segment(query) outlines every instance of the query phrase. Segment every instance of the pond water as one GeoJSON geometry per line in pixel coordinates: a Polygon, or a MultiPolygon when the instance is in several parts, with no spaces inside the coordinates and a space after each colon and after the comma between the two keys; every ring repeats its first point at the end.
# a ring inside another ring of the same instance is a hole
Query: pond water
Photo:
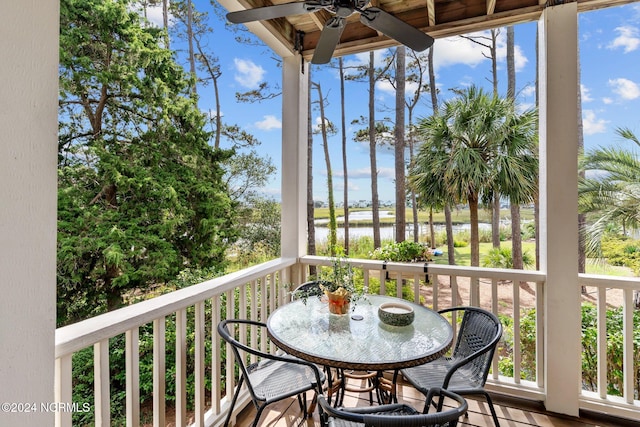
{"type": "MultiPolygon", "coordinates": [[[[367,236],[373,237],[373,227],[369,226],[365,226],[359,227],[352,224],[349,229],[349,234],[351,239],[367,236]]],[[[316,238],[316,242],[321,243],[326,243],[328,239],[329,230],[325,223],[320,225],[316,224],[315,230],[316,238]]],[[[395,236],[395,226],[392,225],[380,226],[380,232],[381,240],[394,240],[395,236]]],[[[466,231],[470,230],[470,224],[461,224],[452,226],[454,233],[462,231],[466,231]]],[[[425,235],[430,232],[428,224],[419,224],[419,231],[420,235],[425,235]]],[[[344,228],[338,226],[337,233],[338,240],[344,239],[344,228]]],[[[479,225],[480,230],[491,230],[491,224],[481,223],[479,225]]],[[[408,237],[413,235],[412,224],[407,227],[406,235],[408,237]]],[[[445,226],[437,224],[435,228],[436,233],[445,229],[445,226]]]]}

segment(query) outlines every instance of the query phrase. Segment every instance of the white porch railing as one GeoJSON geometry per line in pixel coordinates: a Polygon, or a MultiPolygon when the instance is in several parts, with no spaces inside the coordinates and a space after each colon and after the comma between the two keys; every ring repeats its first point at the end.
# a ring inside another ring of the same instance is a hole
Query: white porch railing
{"type": "MultiPolygon", "coordinates": [[[[364,283],[370,289],[379,290],[380,294],[387,293],[389,285],[395,286],[395,296],[403,299],[403,289],[395,285],[399,277],[403,280],[405,289],[411,289],[414,301],[437,310],[460,305],[470,305],[482,307],[496,314],[505,315],[513,320],[511,347],[507,353],[512,359],[509,365],[513,366],[513,376],[508,377],[499,375],[498,357],[495,358],[491,376],[489,380],[488,389],[518,397],[540,400],[544,400],[543,349],[544,336],[542,316],[536,316],[535,361],[535,371],[534,378],[527,380],[521,380],[521,355],[520,320],[524,309],[535,309],[537,313],[544,313],[542,293],[544,289],[545,275],[541,272],[455,266],[432,264],[416,264],[394,263],[372,260],[358,260],[353,262],[355,267],[363,271],[364,283]],[[525,291],[532,294],[524,304],[520,294],[525,291]],[[517,282],[521,286],[512,286],[517,282]],[[432,286],[436,282],[440,286],[432,286]]],[[[306,256],[301,258],[302,264],[330,266],[332,261],[322,257],[306,256]]]]}
{"type": "MultiPolygon", "coordinates": [[[[94,414],[96,426],[109,426],[111,422],[110,395],[116,392],[126,392],[126,426],[140,426],[140,372],[139,331],[144,327],[153,327],[153,425],[165,427],[166,397],[166,384],[168,379],[175,383],[175,404],[176,426],[209,426],[219,424],[224,418],[227,402],[222,390],[224,377],[226,390],[233,390],[235,386],[235,370],[233,358],[223,358],[219,338],[214,331],[222,316],[265,320],[270,312],[287,300],[287,292],[283,284],[290,282],[290,271],[296,260],[279,259],[211,280],[58,329],[56,333],[55,368],[56,399],[60,402],[71,402],[74,382],[72,375],[72,358],[74,353],[92,346],[94,351],[94,414]],[[112,390],[109,366],[109,338],[125,335],[126,390],[112,390]],[[170,316],[175,326],[175,348],[165,348],[167,320],[170,316]],[[167,378],[166,356],[175,356],[175,378],[167,378]],[[190,375],[194,378],[193,391],[189,397],[193,402],[193,410],[188,412],[187,379],[190,375]],[[205,384],[209,380],[211,385],[208,398],[205,394],[205,384]],[[212,360],[209,369],[204,369],[207,356],[212,360]],[[210,352],[206,352],[205,340],[211,341],[210,352]]],[[[64,427],[73,425],[71,411],[57,413],[56,426],[64,427]]],[[[246,401],[246,395],[239,403],[246,401]]]]}
{"type": "MultiPolygon", "coordinates": [[[[323,257],[306,256],[299,259],[279,259],[218,278],[58,329],[56,333],[56,401],[71,402],[73,389],[72,360],[73,354],[93,346],[94,394],[93,415],[97,426],[110,425],[112,393],[126,393],[126,426],[140,426],[140,353],[152,353],[153,403],[145,403],[145,408],[153,407],[153,426],[165,426],[167,384],[175,384],[176,426],[194,425],[201,426],[219,425],[224,418],[228,404],[224,390],[233,391],[236,381],[233,358],[227,358],[214,328],[222,318],[238,317],[264,321],[273,310],[288,300],[288,284],[298,284],[307,279],[309,266],[330,266],[332,261],[323,257]],[[124,390],[112,390],[113,379],[109,371],[109,339],[120,336],[124,341],[126,385],[124,390]],[[143,351],[139,346],[141,333],[153,335],[153,348],[143,351]],[[175,348],[167,344],[175,326],[175,348]]],[[[451,266],[390,263],[368,260],[349,260],[361,272],[365,285],[372,291],[396,294],[437,309],[458,305],[477,305],[512,319],[511,336],[505,338],[512,347],[500,349],[501,363],[512,367],[513,375],[499,375],[498,357],[495,361],[487,388],[513,396],[544,400],[544,333],[543,329],[545,274],[537,272],[451,266]],[[533,358],[534,371],[521,372],[523,351],[522,345],[523,315],[535,308],[534,328],[535,354],[533,358]],[[398,279],[402,279],[403,287],[396,286],[398,279]]],[[[639,279],[618,279],[610,277],[581,276],[582,283],[595,293],[599,305],[598,319],[605,318],[606,289],[619,289],[623,294],[625,329],[624,395],[619,398],[606,395],[607,379],[599,372],[606,372],[606,350],[599,349],[598,392],[582,392],[581,408],[636,419],[640,413],[639,403],[633,398],[633,358],[632,291],[640,289],[639,279]]],[[[72,425],[71,412],[58,412],[56,426],[64,427],[72,425]]],[[[598,344],[606,349],[606,328],[599,326],[598,344]]],[[[271,351],[266,340],[247,337],[271,351]]],[[[247,396],[241,396],[237,410],[248,402],[247,396]]]]}
{"type": "Polygon", "coordinates": [[[597,328],[597,373],[595,379],[595,390],[587,390],[587,383],[583,388],[580,401],[581,408],[596,412],[611,414],[636,420],[640,418],[640,403],[638,395],[640,391],[640,330],[634,328],[634,311],[638,315],[634,302],[634,291],[640,292],[640,278],[603,276],[599,275],[585,275],[580,275],[580,282],[586,292],[587,298],[596,306],[597,328]],[[613,363],[607,350],[610,345],[615,345],[620,336],[613,337],[615,326],[607,324],[607,310],[616,309],[621,310],[622,322],[622,364],[621,371],[613,375],[617,378],[608,378],[608,364],[613,363]],[[610,394],[608,390],[610,381],[621,385],[616,387],[616,395],[610,394]]]}

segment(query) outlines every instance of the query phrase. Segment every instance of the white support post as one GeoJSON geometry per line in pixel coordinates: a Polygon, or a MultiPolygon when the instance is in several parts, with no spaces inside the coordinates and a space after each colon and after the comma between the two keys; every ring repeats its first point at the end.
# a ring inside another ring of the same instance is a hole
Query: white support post
{"type": "Polygon", "coordinates": [[[544,300],[545,308],[544,330],[546,406],[548,410],[573,416],[578,416],[581,372],[580,367],[580,289],[578,285],[578,240],[577,179],[578,134],[577,127],[578,59],[577,2],[545,8],[539,22],[540,148],[540,215],[541,269],[547,273],[547,287],[544,300]]]}
{"type": "MultiPolygon", "coordinates": [[[[57,168],[59,13],[59,1],[3,1],[0,19],[0,177],[0,304],[0,402],[14,404],[17,411],[0,411],[0,426],[53,426],[56,418],[54,411],[41,410],[40,405],[55,403],[54,382],[55,362],[56,286],[57,168]],[[26,403],[35,404],[35,411],[18,410],[26,403]]],[[[69,374],[65,367],[60,374],[69,374]]]]}
{"type": "Polygon", "coordinates": [[[281,251],[282,257],[298,257],[307,253],[306,241],[307,163],[308,95],[308,64],[304,63],[300,54],[283,58],[283,68],[282,129],[282,203],[281,226],[281,251]]]}

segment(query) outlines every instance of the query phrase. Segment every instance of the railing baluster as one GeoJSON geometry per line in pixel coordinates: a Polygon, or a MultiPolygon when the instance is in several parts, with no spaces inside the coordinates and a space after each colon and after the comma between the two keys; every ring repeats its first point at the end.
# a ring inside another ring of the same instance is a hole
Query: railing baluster
{"type": "Polygon", "coordinates": [[[536,382],[538,387],[543,388],[545,384],[544,380],[545,366],[544,358],[545,350],[544,341],[545,343],[544,318],[545,315],[544,310],[545,299],[544,288],[544,282],[536,282],[536,300],[535,304],[536,308],[536,352],[535,356],[536,370],[536,382]]]}
{"type": "Polygon", "coordinates": [[[135,328],[125,332],[125,364],[126,386],[126,423],[127,427],[139,427],[140,423],[140,395],[139,372],[139,328],[135,328]]]}
{"type": "MultiPolygon", "coordinates": [[[[226,378],[226,396],[227,404],[230,405],[234,394],[236,385],[235,376],[235,362],[232,348],[230,344],[226,343],[226,364],[225,366],[226,370],[225,374],[226,378]]],[[[235,304],[234,291],[230,290],[225,293],[226,299],[226,319],[231,319],[235,318],[235,304]]],[[[234,337],[237,331],[233,330],[229,330],[230,334],[234,337]]]]}
{"type": "MultiPolygon", "coordinates": [[[[56,359],[55,364],[55,402],[62,403],[72,403],[72,355],[67,355],[56,359]]],[[[72,411],[56,411],[55,418],[55,427],[72,427],[72,411]]]]}
{"type": "Polygon", "coordinates": [[[597,352],[598,356],[597,365],[597,383],[599,396],[606,399],[607,391],[607,335],[606,312],[607,308],[606,297],[606,289],[596,288],[597,298],[597,352]]]}
{"type": "Polygon", "coordinates": [[[436,274],[431,274],[430,277],[430,281],[432,289],[432,309],[438,311],[439,309],[439,276],[436,274]]]}
{"type": "Polygon", "coordinates": [[[513,304],[513,345],[514,383],[520,384],[521,380],[521,345],[520,322],[520,282],[516,280],[512,280],[513,304]]]}
{"type": "Polygon", "coordinates": [[[623,384],[624,390],[622,394],[627,404],[634,404],[634,385],[634,332],[633,315],[634,311],[633,296],[633,290],[629,289],[625,289],[623,295],[623,375],[624,377],[623,384]]]}
{"type": "Polygon", "coordinates": [[[289,295],[288,294],[288,290],[286,285],[291,282],[287,269],[282,269],[275,273],[277,278],[277,282],[279,293],[279,306],[280,306],[290,301],[289,295]]]}
{"type": "Polygon", "coordinates": [[[413,277],[413,287],[414,299],[414,303],[419,304],[420,304],[420,294],[421,282],[422,278],[419,274],[415,274],[413,277]]]}
{"type": "Polygon", "coordinates": [[[153,326],[153,334],[154,338],[153,345],[153,423],[154,427],[164,427],[166,424],[166,410],[165,406],[166,386],[166,347],[165,343],[166,337],[166,318],[154,319],[153,326]]]}
{"type": "Polygon", "coordinates": [[[215,296],[212,300],[212,314],[211,318],[212,326],[212,337],[211,335],[212,345],[211,370],[212,374],[211,394],[212,410],[213,414],[219,414],[221,411],[220,401],[222,397],[221,385],[222,373],[221,363],[220,362],[222,357],[221,350],[221,342],[217,332],[217,326],[221,320],[221,304],[219,296],[215,296]]]}
{"type": "MultiPolygon", "coordinates": [[[[491,310],[497,317],[498,313],[498,279],[493,278],[491,282],[491,310]]],[[[497,353],[494,356],[492,363],[492,370],[491,375],[494,380],[499,380],[499,364],[498,366],[499,357],[497,353]]]]}
{"type": "Polygon", "coordinates": [[[106,427],[110,426],[110,385],[109,362],[109,340],[106,339],[94,344],[94,387],[95,409],[95,425],[98,427],[106,427]]]}
{"type": "Polygon", "coordinates": [[[194,374],[195,378],[195,427],[204,427],[205,399],[205,380],[204,376],[205,372],[204,366],[205,356],[205,347],[204,343],[205,337],[205,306],[204,302],[199,302],[195,304],[194,322],[195,324],[195,340],[194,344],[195,360],[195,370],[194,374]]]}
{"type": "MultiPolygon", "coordinates": [[[[261,296],[260,317],[260,321],[266,323],[267,319],[267,287],[263,280],[261,280],[259,285],[261,296]]],[[[267,344],[266,340],[261,340],[260,345],[260,349],[264,354],[267,350],[267,344]]]]}
{"type": "Polygon", "coordinates": [[[452,307],[457,307],[455,306],[461,305],[461,301],[458,300],[458,289],[457,276],[454,275],[450,276],[451,299],[451,303],[452,307]]]}
{"type": "MultiPolygon", "coordinates": [[[[251,312],[251,320],[258,321],[257,303],[257,299],[256,294],[258,288],[257,284],[255,280],[253,280],[250,285],[251,293],[252,297],[251,298],[250,308],[251,312]]],[[[254,327],[251,330],[251,343],[256,346],[257,340],[257,331],[254,327]]],[[[257,363],[257,356],[252,354],[251,357],[251,363],[257,363]]]]}
{"type": "Polygon", "coordinates": [[[363,286],[367,293],[369,292],[370,286],[370,270],[366,269],[364,269],[363,272],[363,276],[364,282],[363,286]]]}
{"type": "MultiPolygon", "coordinates": [[[[276,308],[277,297],[277,293],[275,283],[273,279],[273,275],[272,274],[264,276],[263,280],[265,280],[269,287],[269,291],[268,295],[269,299],[269,314],[273,312],[276,308]]],[[[266,323],[266,318],[265,321],[266,323]]]]}
{"type": "Polygon", "coordinates": [[[479,278],[475,277],[471,277],[470,280],[470,301],[469,305],[476,307],[479,307],[480,303],[480,302],[479,293],[480,295],[479,288],[480,282],[479,278]]]}
{"type": "Polygon", "coordinates": [[[186,310],[180,310],[176,312],[176,344],[175,348],[176,354],[175,361],[176,359],[176,376],[175,385],[176,401],[175,405],[176,419],[176,427],[186,427],[187,406],[186,401],[186,384],[187,374],[186,370],[187,362],[186,358],[187,354],[187,314],[186,310]]]}

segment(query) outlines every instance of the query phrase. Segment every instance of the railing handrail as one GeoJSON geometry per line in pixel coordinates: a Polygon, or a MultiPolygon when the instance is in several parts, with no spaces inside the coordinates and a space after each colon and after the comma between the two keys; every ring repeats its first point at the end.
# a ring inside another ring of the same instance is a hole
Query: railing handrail
{"type": "MultiPolygon", "coordinates": [[[[431,262],[427,263],[410,263],[386,262],[381,260],[359,259],[350,258],[345,260],[355,266],[372,270],[376,270],[387,269],[400,272],[414,274],[423,274],[425,265],[429,274],[451,275],[503,280],[508,279],[520,281],[537,282],[541,282],[546,281],[546,273],[534,270],[520,270],[480,267],[436,264],[431,262]]],[[[331,259],[323,256],[317,256],[307,255],[299,258],[300,263],[308,265],[320,265],[331,266],[331,259]]]]}
{"type": "Polygon", "coordinates": [[[188,287],[106,313],[69,325],[56,329],[55,338],[55,357],[59,358],[83,349],[103,340],[107,339],[154,320],[171,314],[234,288],[241,284],[260,278],[266,274],[286,268],[297,263],[295,258],[279,258],[188,287]]]}
{"type": "Polygon", "coordinates": [[[640,283],[640,277],[610,276],[606,275],[586,274],[579,274],[579,281],[580,285],[598,287],[603,287],[603,282],[612,285],[608,287],[614,287],[618,289],[638,290],[640,283]]]}

